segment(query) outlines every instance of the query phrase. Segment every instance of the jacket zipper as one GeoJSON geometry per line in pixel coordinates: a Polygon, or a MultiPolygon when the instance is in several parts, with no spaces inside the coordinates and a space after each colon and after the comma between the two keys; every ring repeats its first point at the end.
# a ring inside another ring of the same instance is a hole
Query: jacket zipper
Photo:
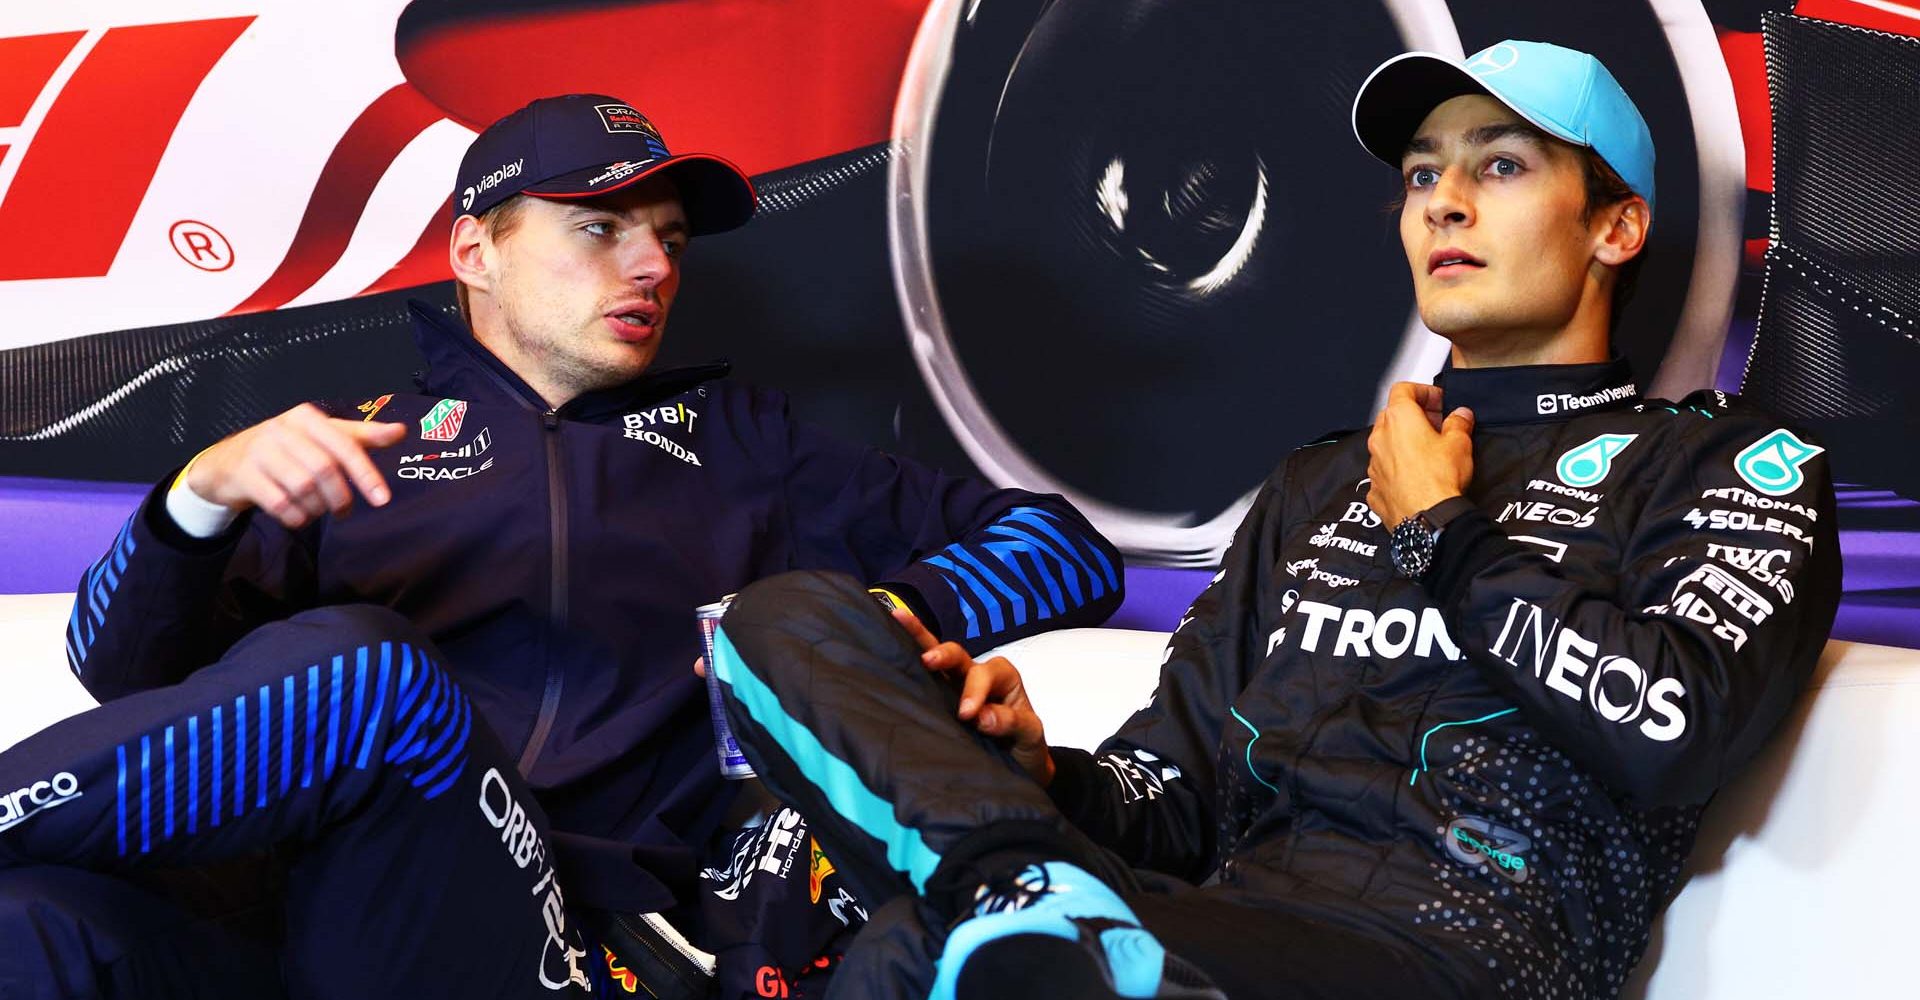
{"type": "MultiPolygon", "coordinates": [[[[564,481],[560,443],[560,419],[556,409],[548,409],[543,416],[550,512],[550,550],[551,554],[550,615],[555,632],[564,630],[568,615],[567,566],[567,526],[564,481]]],[[[560,659],[547,649],[547,675],[539,714],[517,766],[522,777],[528,777],[549,735],[557,714],[563,679],[560,659]]]]}

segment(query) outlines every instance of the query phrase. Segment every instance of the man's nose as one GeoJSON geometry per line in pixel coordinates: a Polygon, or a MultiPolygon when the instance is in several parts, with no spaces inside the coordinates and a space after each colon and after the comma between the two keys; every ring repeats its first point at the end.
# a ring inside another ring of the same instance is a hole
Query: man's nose
{"type": "Polygon", "coordinates": [[[629,280],[645,285],[659,284],[671,272],[672,258],[664,242],[651,232],[641,233],[631,233],[623,243],[621,264],[623,276],[629,280]]]}
{"type": "Polygon", "coordinates": [[[1470,224],[1473,219],[1471,183],[1464,176],[1460,168],[1443,171],[1427,201],[1426,210],[1427,222],[1434,227],[1470,224]]]}

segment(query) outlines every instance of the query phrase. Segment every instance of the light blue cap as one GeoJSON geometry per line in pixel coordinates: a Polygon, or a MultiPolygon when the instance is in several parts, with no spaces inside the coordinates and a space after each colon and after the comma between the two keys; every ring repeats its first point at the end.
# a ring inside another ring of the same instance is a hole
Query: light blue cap
{"type": "Polygon", "coordinates": [[[1445,101],[1465,94],[1486,93],[1533,125],[1565,142],[1593,148],[1632,190],[1653,206],[1655,191],[1655,152],[1650,132],[1639,110],[1605,66],[1592,55],[1544,42],[1506,40],[1477,52],[1463,62],[1433,53],[1411,51],[1388,60],[1373,71],[1357,93],[1352,114],[1354,133],[1370,154],[1397,168],[1407,145],[1428,113],[1445,101]]]}

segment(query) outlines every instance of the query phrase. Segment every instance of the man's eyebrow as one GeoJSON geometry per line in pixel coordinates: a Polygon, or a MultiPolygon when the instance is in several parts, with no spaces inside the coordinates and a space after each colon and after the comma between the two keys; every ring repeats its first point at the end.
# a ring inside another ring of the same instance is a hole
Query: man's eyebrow
{"type": "MultiPolygon", "coordinates": [[[[631,219],[632,213],[616,209],[597,199],[595,200],[568,202],[564,203],[567,217],[577,217],[587,215],[612,215],[625,219],[631,219]]],[[[657,231],[677,235],[686,235],[689,231],[689,224],[683,220],[675,219],[656,227],[657,231]]]]}
{"type": "Polygon", "coordinates": [[[1521,122],[1503,122],[1478,127],[1469,131],[1466,136],[1466,140],[1470,145],[1481,146],[1492,144],[1502,139],[1517,138],[1543,145],[1548,137],[1537,127],[1521,122]]]}
{"type": "MultiPolygon", "coordinates": [[[[1495,143],[1503,139],[1516,138],[1544,145],[1548,137],[1538,128],[1523,122],[1502,122],[1482,126],[1469,130],[1464,137],[1465,142],[1472,146],[1483,146],[1495,143]]],[[[1437,140],[1428,136],[1417,136],[1408,142],[1403,153],[1403,158],[1415,155],[1430,155],[1438,151],[1439,145],[1437,140]]]]}

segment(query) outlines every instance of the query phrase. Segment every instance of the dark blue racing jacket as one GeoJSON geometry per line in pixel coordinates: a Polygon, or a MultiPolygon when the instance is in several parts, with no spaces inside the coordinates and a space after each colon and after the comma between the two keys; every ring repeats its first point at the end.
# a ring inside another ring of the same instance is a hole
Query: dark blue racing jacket
{"type": "Polygon", "coordinates": [[[398,445],[371,453],[394,494],[390,503],[289,531],[267,516],[247,516],[212,540],[189,537],[166,514],[164,479],[81,582],[67,640],[71,668],[101,701],[180,681],[260,625],[312,607],[366,602],[396,609],[434,639],[481,717],[512,755],[552,819],[556,852],[583,871],[570,890],[583,902],[637,909],[662,908],[671,893],[639,868],[674,883],[691,876],[692,853],[716,827],[733,796],[718,772],[703,687],[690,670],[700,648],[694,610],[765,576],[793,569],[836,569],[885,587],[911,605],[937,634],[976,651],[1047,629],[1100,624],[1121,602],[1121,557],[1065,500],[954,477],[872,448],[844,443],[793,419],[782,394],[724,380],[725,363],[651,371],[625,386],[586,394],[555,410],[452,320],[415,303],[415,335],[428,364],[417,392],[324,406],[337,417],[404,422],[410,434],[398,445]]]}

